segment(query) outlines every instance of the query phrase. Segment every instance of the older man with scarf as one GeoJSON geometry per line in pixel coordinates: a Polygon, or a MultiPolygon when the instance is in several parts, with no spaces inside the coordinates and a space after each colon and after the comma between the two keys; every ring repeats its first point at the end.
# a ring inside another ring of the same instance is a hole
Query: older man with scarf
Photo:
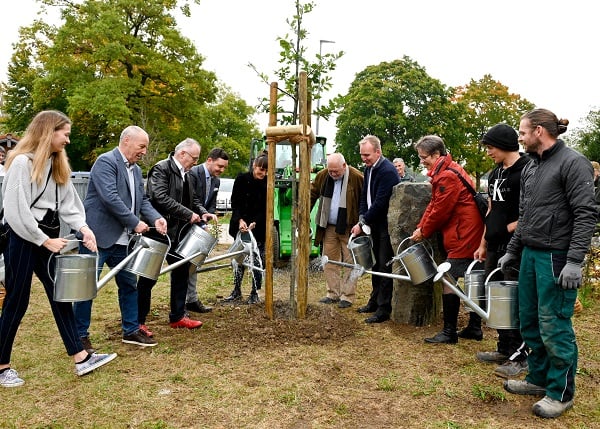
{"type": "MultiPolygon", "coordinates": [[[[315,245],[323,245],[323,254],[331,260],[352,263],[352,259],[347,246],[351,227],[358,222],[359,214],[359,204],[363,183],[363,174],[355,168],[347,165],[342,154],[334,153],[327,156],[327,168],[319,172],[312,183],[311,192],[311,207],[319,200],[318,210],[315,221],[317,228],[315,239],[315,245]]],[[[351,270],[346,269],[344,274],[342,267],[332,264],[326,264],[324,269],[327,287],[327,295],[319,301],[328,304],[338,303],[339,308],[349,308],[354,301],[357,279],[350,277],[351,270]]]]}

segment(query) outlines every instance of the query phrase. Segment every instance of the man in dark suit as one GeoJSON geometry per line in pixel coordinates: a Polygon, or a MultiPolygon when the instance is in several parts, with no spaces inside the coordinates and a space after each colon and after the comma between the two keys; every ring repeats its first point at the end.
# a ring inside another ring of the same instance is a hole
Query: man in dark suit
{"type": "MultiPolygon", "coordinates": [[[[361,196],[359,210],[359,223],[353,226],[351,232],[355,237],[364,232],[366,226],[370,227],[370,232],[373,243],[373,249],[375,257],[375,264],[372,269],[374,272],[391,273],[392,267],[386,263],[393,257],[393,250],[388,229],[387,215],[389,207],[389,203],[394,187],[400,180],[394,165],[382,155],[380,139],[375,136],[367,135],[359,143],[361,158],[365,165],[364,181],[361,196]]],[[[368,303],[357,311],[361,313],[375,313],[364,320],[367,323],[379,323],[389,320],[392,308],[391,303],[393,291],[393,282],[391,278],[372,275],[372,290],[368,303]]]]}
{"type": "MultiPolygon", "coordinates": [[[[160,233],[166,234],[167,222],[153,207],[145,193],[143,179],[140,167],[136,164],[146,152],[149,142],[148,134],[138,126],[129,126],[122,131],[118,147],[100,156],[91,169],[88,191],[84,203],[87,223],[92,230],[96,231],[98,251],[98,266],[99,272],[105,263],[111,268],[119,264],[127,255],[127,248],[130,233],[144,233],[150,228],[141,218],[148,219],[160,233]]],[[[138,321],[137,290],[137,280],[134,274],[121,270],[116,275],[116,281],[122,322],[123,342],[147,347],[156,345],[156,341],[149,337],[144,329],[140,329],[138,321]]],[[[91,320],[92,300],[74,303],[74,309],[78,332],[86,349],[93,349],[88,332],[91,320]]],[[[81,253],[90,253],[85,248],[81,245],[81,253]]]]}
{"type": "MultiPolygon", "coordinates": [[[[213,148],[209,153],[206,160],[203,164],[192,167],[189,173],[195,180],[196,185],[194,198],[197,205],[203,206],[209,213],[215,214],[216,210],[216,201],[220,183],[220,176],[228,166],[228,155],[222,148],[213,148]]],[[[212,311],[212,307],[204,306],[197,295],[197,274],[195,265],[192,264],[188,283],[186,299],[186,310],[200,313],[204,313],[212,311]]]]}

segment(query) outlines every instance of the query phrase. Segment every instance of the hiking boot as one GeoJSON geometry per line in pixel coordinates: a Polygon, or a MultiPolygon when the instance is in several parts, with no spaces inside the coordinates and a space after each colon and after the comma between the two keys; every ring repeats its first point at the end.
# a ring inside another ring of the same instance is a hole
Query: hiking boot
{"type": "Polygon", "coordinates": [[[525,380],[509,380],[504,381],[503,385],[505,390],[511,393],[522,395],[527,395],[544,396],[546,389],[543,387],[530,383],[525,380]]]}
{"type": "Polygon", "coordinates": [[[477,352],[476,355],[477,359],[483,362],[490,363],[503,363],[508,360],[508,356],[504,354],[497,351],[493,351],[491,352],[477,352]]]}
{"type": "Polygon", "coordinates": [[[96,350],[94,349],[88,336],[84,337],[80,337],[81,342],[84,348],[87,352],[89,354],[93,354],[96,350]]]}
{"type": "Polygon", "coordinates": [[[83,362],[75,364],[75,371],[78,376],[82,376],[108,363],[117,357],[117,353],[105,354],[94,353],[89,355],[87,360],[83,362]]]}
{"type": "Polygon", "coordinates": [[[467,326],[461,330],[457,334],[459,338],[476,340],[477,341],[481,341],[483,338],[483,333],[481,329],[481,328],[471,326],[467,326]]]}
{"type": "Polygon", "coordinates": [[[494,370],[494,374],[498,376],[506,379],[513,378],[517,376],[522,373],[528,373],[528,364],[526,360],[522,361],[507,361],[498,367],[494,370]]]}
{"type": "Polygon", "coordinates": [[[123,343],[130,344],[138,345],[144,347],[152,347],[157,345],[157,342],[148,336],[140,329],[129,335],[124,335],[122,341],[123,343]]]}
{"type": "Polygon", "coordinates": [[[338,302],[339,300],[340,299],[336,299],[328,297],[324,297],[319,300],[319,303],[328,304],[333,304],[338,302]]]}
{"type": "Polygon", "coordinates": [[[566,411],[573,407],[573,400],[565,402],[558,401],[546,396],[540,400],[533,405],[532,410],[534,414],[540,417],[547,418],[556,418],[563,414],[566,411]]]}
{"type": "Polygon", "coordinates": [[[18,387],[24,385],[24,380],[19,377],[17,371],[11,368],[7,368],[4,372],[0,373],[0,386],[5,387],[18,387]]]}

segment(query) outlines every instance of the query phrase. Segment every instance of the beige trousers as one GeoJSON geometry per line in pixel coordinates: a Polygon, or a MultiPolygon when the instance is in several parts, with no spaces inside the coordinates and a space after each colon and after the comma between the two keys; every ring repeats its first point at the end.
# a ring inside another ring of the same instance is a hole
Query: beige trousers
{"type": "MultiPolygon", "coordinates": [[[[351,276],[352,269],[333,264],[325,264],[324,271],[327,289],[327,298],[349,301],[350,303],[354,302],[357,280],[357,276],[351,276]]],[[[323,238],[323,253],[329,260],[336,261],[340,261],[352,264],[353,262],[350,250],[347,247],[349,236],[345,234],[337,234],[335,230],[335,225],[328,225],[323,238]]]]}

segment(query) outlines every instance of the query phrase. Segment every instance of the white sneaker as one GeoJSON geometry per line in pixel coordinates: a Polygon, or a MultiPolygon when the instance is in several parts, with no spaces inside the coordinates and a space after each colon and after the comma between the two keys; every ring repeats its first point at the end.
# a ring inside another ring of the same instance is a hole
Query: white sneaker
{"type": "Polygon", "coordinates": [[[545,395],[541,400],[535,403],[532,408],[533,413],[540,417],[547,418],[556,418],[563,414],[564,412],[573,407],[573,400],[565,402],[558,401],[551,398],[545,395]]]}
{"type": "Polygon", "coordinates": [[[0,385],[4,387],[18,387],[24,385],[24,380],[19,377],[17,371],[9,367],[7,370],[0,374],[0,385]]]}
{"type": "Polygon", "coordinates": [[[117,357],[117,353],[105,354],[93,353],[87,361],[75,365],[75,371],[78,376],[82,376],[108,363],[117,357]]]}

